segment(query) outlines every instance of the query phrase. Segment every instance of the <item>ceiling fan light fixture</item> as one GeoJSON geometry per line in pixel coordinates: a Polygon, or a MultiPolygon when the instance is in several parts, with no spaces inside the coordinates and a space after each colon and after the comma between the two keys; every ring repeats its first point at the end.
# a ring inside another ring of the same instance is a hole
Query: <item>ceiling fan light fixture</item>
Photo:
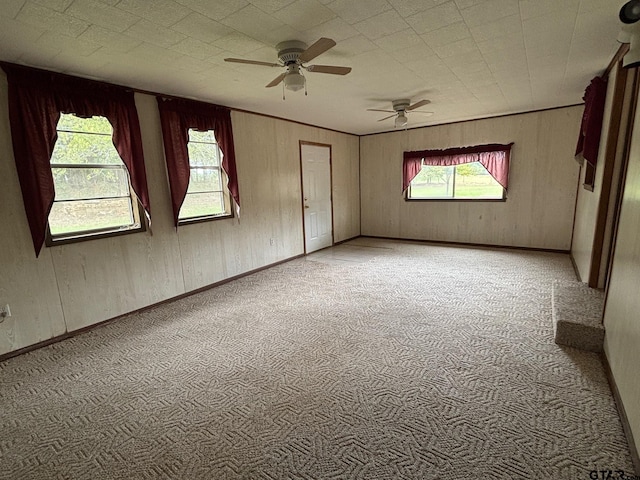
{"type": "Polygon", "coordinates": [[[299,91],[305,87],[305,77],[301,74],[299,64],[293,63],[288,66],[287,73],[284,79],[284,85],[286,89],[294,92],[299,91]]]}
{"type": "Polygon", "coordinates": [[[408,121],[404,111],[401,111],[397,116],[395,120],[395,127],[398,128],[404,127],[407,125],[408,121]]]}
{"type": "Polygon", "coordinates": [[[297,73],[290,73],[285,76],[284,80],[284,84],[286,89],[294,92],[299,91],[304,88],[305,84],[305,78],[302,74],[295,72],[297,73]]]}

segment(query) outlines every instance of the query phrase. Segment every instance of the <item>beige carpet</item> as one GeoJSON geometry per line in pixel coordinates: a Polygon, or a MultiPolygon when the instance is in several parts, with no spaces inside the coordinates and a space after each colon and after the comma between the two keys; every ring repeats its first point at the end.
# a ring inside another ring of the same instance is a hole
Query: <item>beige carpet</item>
{"type": "Polygon", "coordinates": [[[551,317],[552,281],[575,279],[567,255],[423,245],[362,238],[276,267],[177,302],[132,315],[69,340],[0,363],[0,479],[14,479],[588,479],[593,468],[632,471],[630,455],[598,355],[555,345],[551,317]]]}

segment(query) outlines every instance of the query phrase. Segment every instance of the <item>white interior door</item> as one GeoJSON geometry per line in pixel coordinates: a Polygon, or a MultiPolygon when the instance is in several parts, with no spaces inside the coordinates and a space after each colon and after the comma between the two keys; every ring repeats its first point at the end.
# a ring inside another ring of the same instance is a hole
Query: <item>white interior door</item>
{"type": "Polygon", "coordinates": [[[305,252],[309,253],[333,245],[332,227],[331,177],[330,170],[330,146],[301,144],[301,153],[304,219],[305,245],[305,252]]]}

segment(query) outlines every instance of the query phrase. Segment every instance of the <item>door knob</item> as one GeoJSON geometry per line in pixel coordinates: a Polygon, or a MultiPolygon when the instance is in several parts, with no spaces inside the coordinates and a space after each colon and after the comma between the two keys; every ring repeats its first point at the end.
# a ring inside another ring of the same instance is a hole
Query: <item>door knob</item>
{"type": "Polygon", "coordinates": [[[311,208],[307,205],[305,205],[304,208],[306,209],[311,208]]]}

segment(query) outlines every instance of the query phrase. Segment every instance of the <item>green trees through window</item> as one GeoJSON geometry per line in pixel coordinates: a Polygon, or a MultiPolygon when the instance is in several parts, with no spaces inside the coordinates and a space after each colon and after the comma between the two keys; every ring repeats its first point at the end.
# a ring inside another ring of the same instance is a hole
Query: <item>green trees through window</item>
{"type": "Polygon", "coordinates": [[[190,179],[186,196],[179,213],[179,220],[191,220],[230,215],[228,193],[223,181],[224,172],[221,168],[222,154],[217,144],[213,131],[198,131],[190,128],[189,133],[188,150],[190,169],[190,179]]]}
{"type": "Polygon", "coordinates": [[[433,166],[423,165],[421,170],[412,181],[409,187],[408,194],[408,199],[504,199],[504,189],[488,172],[481,163],[476,162],[452,166],[433,166]]]}
{"type": "Polygon", "coordinates": [[[58,138],[50,161],[54,181],[55,193],[54,203],[49,216],[49,230],[52,241],[108,232],[137,229],[141,228],[138,209],[133,207],[137,202],[131,192],[128,173],[112,142],[112,126],[105,117],[79,118],[72,114],[62,114],[57,126],[58,138]]]}

